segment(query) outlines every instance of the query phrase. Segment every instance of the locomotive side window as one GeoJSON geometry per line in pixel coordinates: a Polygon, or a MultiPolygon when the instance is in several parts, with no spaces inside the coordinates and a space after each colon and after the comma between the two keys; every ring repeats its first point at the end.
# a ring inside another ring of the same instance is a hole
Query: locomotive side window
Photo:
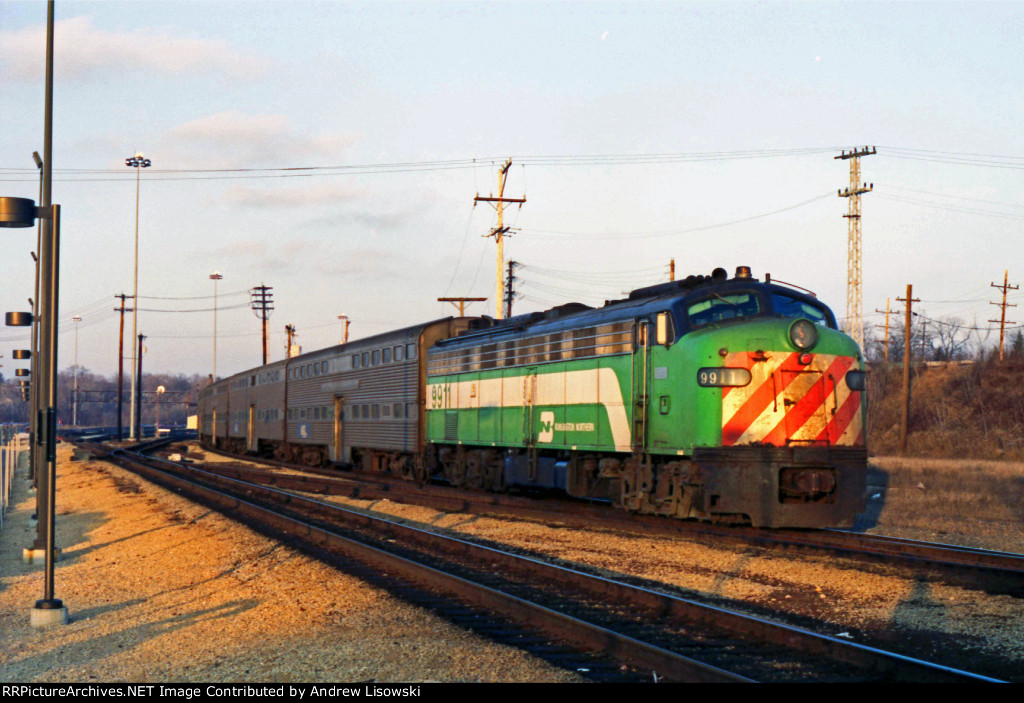
{"type": "Polygon", "coordinates": [[[394,359],[396,362],[400,362],[404,360],[404,350],[402,346],[394,346],[394,359]]]}
{"type": "Polygon", "coordinates": [[[822,326],[829,326],[828,316],[825,310],[818,306],[805,301],[781,294],[772,294],[772,303],[776,314],[792,318],[805,318],[822,326]]]}
{"type": "Polygon", "coordinates": [[[382,363],[391,363],[391,355],[392,349],[389,347],[385,347],[382,351],[382,363]]]}
{"type": "Polygon", "coordinates": [[[722,295],[716,294],[712,297],[690,305],[687,310],[690,326],[695,329],[712,323],[756,315],[761,311],[757,296],[751,293],[732,293],[734,294],[722,295]]]}
{"type": "Polygon", "coordinates": [[[675,340],[675,333],[674,324],[671,315],[667,312],[663,312],[657,314],[656,329],[656,340],[659,345],[670,346],[675,340]]]}

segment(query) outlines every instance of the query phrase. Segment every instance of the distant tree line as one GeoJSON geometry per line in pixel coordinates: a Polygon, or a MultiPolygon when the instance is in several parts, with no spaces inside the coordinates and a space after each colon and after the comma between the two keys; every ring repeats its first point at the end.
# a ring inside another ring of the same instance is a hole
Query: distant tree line
{"type": "MultiPolygon", "coordinates": [[[[982,361],[999,357],[998,332],[994,333],[989,329],[966,324],[963,320],[951,317],[932,319],[922,314],[914,314],[910,334],[910,352],[912,361],[958,361],[969,360],[982,361]]],[[[903,315],[892,314],[890,318],[888,346],[888,363],[902,363],[906,346],[905,319],[903,315]]],[[[869,362],[882,363],[886,357],[885,326],[875,325],[873,329],[865,330],[865,352],[869,362]]],[[[1017,328],[1007,331],[1003,349],[1004,359],[1024,360],[1024,330],[1017,328]]]]}
{"type": "MultiPolygon", "coordinates": [[[[158,416],[160,426],[184,425],[188,415],[195,414],[196,393],[209,382],[207,377],[199,375],[144,374],[142,380],[141,407],[143,424],[156,424],[158,416]],[[157,389],[162,386],[165,392],[157,394],[157,389]]],[[[117,394],[118,380],[116,375],[107,378],[80,367],[78,375],[78,426],[113,426],[117,424],[117,394]]],[[[28,421],[29,405],[23,401],[17,384],[0,375],[0,423],[19,423],[28,421]]],[[[59,373],[58,388],[58,423],[71,426],[74,413],[73,405],[75,384],[73,367],[59,373]]],[[[129,422],[131,386],[131,378],[126,374],[123,384],[123,423],[126,428],[129,422]]]]}

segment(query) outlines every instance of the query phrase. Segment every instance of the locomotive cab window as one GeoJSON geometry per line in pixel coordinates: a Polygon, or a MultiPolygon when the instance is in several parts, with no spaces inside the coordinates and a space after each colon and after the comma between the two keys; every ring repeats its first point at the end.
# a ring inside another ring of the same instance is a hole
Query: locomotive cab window
{"type": "Polygon", "coordinates": [[[688,305],[687,312],[690,326],[695,329],[709,324],[757,315],[761,311],[757,295],[747,292],[722,295],[716,294],[710,298],[688,305]]]}
{"type": "Polygon", "coordinates": [[[830,326],[827,312],[820,306],[782,294],[772,294],[772,304],[776,314],[791,318],[806,318],[821,326],[830,326]]]}

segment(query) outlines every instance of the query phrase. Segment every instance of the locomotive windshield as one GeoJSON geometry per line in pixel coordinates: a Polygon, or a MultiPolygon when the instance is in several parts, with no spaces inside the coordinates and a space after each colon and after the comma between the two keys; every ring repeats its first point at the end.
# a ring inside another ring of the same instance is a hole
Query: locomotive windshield
{"type": "Polygon", "coordinates": [[[695,329],[712,323],[757,315],[761,311],[757,296],[749,292],[740,293],[715,294],[711,297],[688,306],[687,313],[690,326],[695,329]]]}
{"type": "Polygon", "coordinates": [[[785,295],[776,293],[772,295],[772,301],[775,312],[780,315],[793,318],[806,318],[821,326],[829,326],[828,316],[825,310],[814,304],[785,295]]]}

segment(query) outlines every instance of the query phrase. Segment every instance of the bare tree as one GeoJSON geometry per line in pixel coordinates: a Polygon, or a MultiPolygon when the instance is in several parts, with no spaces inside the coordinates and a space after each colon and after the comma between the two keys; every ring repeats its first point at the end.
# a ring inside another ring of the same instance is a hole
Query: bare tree
{"type": "Polygon", "coordinates": [[[971,339],[973,335],[972,329],[965,326],[964,322],[957,318],[948,317],[932,321],[929,332],[932,332],[927,343],[932,352],[932,360],[943,361],[951,361],[967,359],[971,357],[971,339]]]}

